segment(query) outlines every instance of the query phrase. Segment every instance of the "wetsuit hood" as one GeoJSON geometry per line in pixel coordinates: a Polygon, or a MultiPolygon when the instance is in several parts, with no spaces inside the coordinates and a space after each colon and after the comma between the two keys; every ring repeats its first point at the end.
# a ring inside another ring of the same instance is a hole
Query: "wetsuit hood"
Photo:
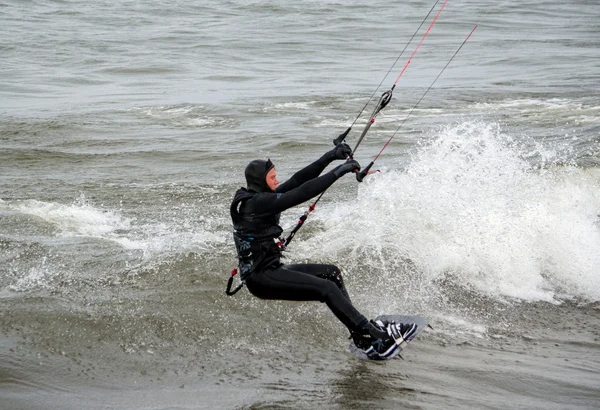
{"type": "Polygon", "coordinates": [[[250,162],[247,166],[245,170],[245,177],[247,182],[247,186],[248,190],[258,192],[273,192],[267,184],[266,180],[266,176],[269,171],[274,168],[274,164],[269,159],[265,161],[263,160],[254,160],[250,162]]]}

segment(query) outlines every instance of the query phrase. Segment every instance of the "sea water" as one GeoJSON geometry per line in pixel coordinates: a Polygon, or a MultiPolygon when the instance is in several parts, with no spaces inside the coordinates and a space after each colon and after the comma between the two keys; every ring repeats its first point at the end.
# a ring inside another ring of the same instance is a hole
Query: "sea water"
{"type": "MultiPolygon", "coordinates": [[[[286,261],[333,263],[341,267],[353,303],[369,318],[384,313],[420,314],[433,325],[403,352],[405,359],[382,363],[362,362],[347,352],[347,332],[323,304],[257,300],[244,290],[231,299],[224,294],[225,281],[236,263],[228,208],[235,189],[244,185],[243,169],[250,160],[271,158],[282,181],[330,149],[332,140],[351,124],[382,80],[374,99],[392,86],[442,2],[407,46],[434,2],[292,1],[56,1],[0,1],[0,405],[1,409],[384,408],[596,408],[600,406],[600,219],[600,2],[510,1],[491,3],[450,0],[398,82],[391,102],[380,114],[354,157],[365,167],[393,135],[393,139],[362,184],[347,175],[328,191],[290,246],[286,261]],[[477,29],[428,92],[428,88],[476,24],[477,29]],[[385,76],[406,45],[405,53],[385,76]]],[[[289,232],[309,203],[283,213],[282,226],[289,232]]],[[[346,139],[353,147],[373,107],[371,102],[346,139]]]]}

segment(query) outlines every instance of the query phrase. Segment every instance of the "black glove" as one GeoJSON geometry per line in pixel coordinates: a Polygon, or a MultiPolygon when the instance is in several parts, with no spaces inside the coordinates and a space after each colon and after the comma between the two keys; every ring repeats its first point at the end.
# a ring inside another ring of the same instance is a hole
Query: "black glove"
{"type": "Polygon", "coordinates": [[[339,178],[349,172],[358,171],[361,169],[360,165],[357,161],[352,159],[339,166],[335,168],[331,171],[337,177],[335,178],[339,178]]]}
{"type": "Polygon", "coordinates": [[[351,130],[351,127],[349,127],[341,134],[335,139],[333,140],[333,144],[336,146],[342,143],[351,130]]]}
{"type": "Polygon", "coordinates": [[[330,151],[328,152],[328,156],[333,160],[337,159],[338,160],[344,160],[351,156],[352,152],[352,151],[349,145],[345,143],[340,143],[334,148],[330,151]]]}

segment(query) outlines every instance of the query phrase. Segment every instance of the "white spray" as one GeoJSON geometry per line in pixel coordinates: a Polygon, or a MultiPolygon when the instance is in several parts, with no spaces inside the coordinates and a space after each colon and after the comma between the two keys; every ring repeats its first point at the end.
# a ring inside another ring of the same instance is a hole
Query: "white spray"
{"type": "Polygon", "coordinates": [[[533,154],[546,160],[556,154],[538,147],[534,153],[500,132],[498,126],[471,122],[448,127],[431,143],[418,149],[404,171],[394,170],[370,176],[360,187],[357,200],[339,204],[321,213],[326,229],[309,240],[302,249],[316,259],[332,255],[348,258],[356,265],[367,264],[377,276],[374,280],[406,285],[431,286],[449,280],[459,286],[466,286],[490,297],[513,297],[528,301],[567,299],[600,300],[600,228],[598,224],[600,209],[600,184],[589,171],[573,166],[532,166],[525,158],[533,154]],[[414,271],[420,276],[403,277],[414,271]]]}

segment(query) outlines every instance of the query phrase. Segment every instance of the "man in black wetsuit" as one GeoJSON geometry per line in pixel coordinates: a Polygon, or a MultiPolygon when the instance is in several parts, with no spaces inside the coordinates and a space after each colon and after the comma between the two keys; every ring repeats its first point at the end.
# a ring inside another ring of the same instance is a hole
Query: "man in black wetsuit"
{"type": "Polygon", "coordinates": [[[247,188],[240,188],[236,192],[230,209],[234,227],[234,239],[238,256],[240,274],[250,292],[259,298],[301,301],[318,301],[326,303],[333,313],[349,330],[355,344],[372,358],[381,359],[392,357],[400,344],[411,337],[417,329],[415,324],[386,323],[370,321],[353,307],[344,285],[340,270],[335,265],[315,264],[296,264],[286,265],[281,263],[280,237],[283,231],[279,224],[280,212],[298,205],[322,193],[339,178],[347,173],[360,170],[360,165],[354,159],[347,159],[352,152],[348,144],[339,144],[316,161],[296,173],[286,182],[279,184],[275,168],[271,161],[255,160],[249,163],[245,170],[247,188]],[[321,175],[325,168],[336,159],[348,161],[321,175]]]}

